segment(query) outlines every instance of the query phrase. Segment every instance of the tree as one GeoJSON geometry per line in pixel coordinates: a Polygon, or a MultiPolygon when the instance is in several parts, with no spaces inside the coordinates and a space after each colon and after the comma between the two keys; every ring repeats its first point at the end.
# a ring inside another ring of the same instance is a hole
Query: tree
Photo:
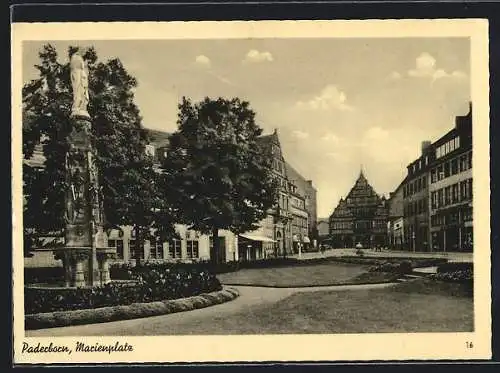
{"type": "MultiPolygon", "coordinates": [[[[137,80],[129,74],[118,58],[100,63],[93,47],[84,50],[83,55],[89,70],[89,113],[92,119],[91,139],[96,151],[95,159],[99,172],[98,176],[107,227],[122,225],[135,225],[140,234],[150,227],[172,221],[167,213],[158,209],[164,207],[162,189],[157,188],[152,158],[146,155],[145,147],[148,142],[147,134],[142,125],[142,119],[135,103],[133,90],[137,87],[137,80]]],[[[26,164],[23,170],[25,203],[24,208],[24,225],[39,236],[49,231],[64,229],[65,202],[64,197],[67,186],[65,175],[65,155],[69,148],[68,137],[75,123],[70,119],[72,100],[69,63],[59,63],[56,49],[48,43],[39,51],[40,63],[35,66],[39,72],[39,78],[26,83],[23,88],[23,152],[25,160],[31,158],[37,145],[42,145],[45,162],[42,171],[26,164]]],[[[71,55],[78,49],[70,46],[67,54],[71,55]]],[[[33,241],[33,237],[25,235],[25,242],[33,241]]],[[[174,228],[164,227],[163,231],[172,231],[174,228]]]]}
{"type": "Polygon", "coordinates": [[[207,98],[195,104],[184,97],[179,105],[178,129],[171,137],[166,159],[162,165],[166,176],[164,181],[168,183],[173,194],[172,198],[181,217],[180,221],[205,234],[212,234],[213,242],[210,254],[211,260],[216,263],[219,261],[219,243],[218,234],[220,229],[227,229],[237,234],[257,229],[259,223],[267,214],[267,210],[272,207],[276,199],[277,187],[271,173],[271,159],[264,156],[259,147],[258,138],[263,131],[255,122],[255,114],[250,108],[250,104],[237,98],[229,99],[219,98],[215,100],[207,98]]]}

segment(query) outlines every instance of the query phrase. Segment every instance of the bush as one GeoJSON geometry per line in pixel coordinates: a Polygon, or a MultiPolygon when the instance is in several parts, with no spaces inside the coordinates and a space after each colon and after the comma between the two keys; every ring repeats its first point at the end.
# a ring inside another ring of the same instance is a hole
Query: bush
{"type": "Polygon", "coordinates": [[[362,249],[358,248],[356,251],[356,255],[361,256],[361,257],[364,256],[364,251],[362,249]]]}
{"type": "Polygon", "coordinates": [[[47,283],[55,283],[64,281],[64,267],[24,267],[24,284],[47,283]]]}
{"type": "Polygon", "coordinates": [[[162,268],[160,264],[155,266],[139,266],[129,268],[126,273],[130,275],[126,282],[112,282],[106,285],[87,288],[47,288],[25,287],[25,312],[28,314],[104,307],[109,306],[123,305],[189,297],[223,289],[220,283],[213,273],[193,267],[189,268],[178,267],[162,268]]]}
{"type": "Polygon", "coordinates": [[[433,279],[445,282],[466,283],[472,283],[474,275],[473,272],[473,263],[446,263],[438,266],[437,273],[432,276],[433,279]]]}

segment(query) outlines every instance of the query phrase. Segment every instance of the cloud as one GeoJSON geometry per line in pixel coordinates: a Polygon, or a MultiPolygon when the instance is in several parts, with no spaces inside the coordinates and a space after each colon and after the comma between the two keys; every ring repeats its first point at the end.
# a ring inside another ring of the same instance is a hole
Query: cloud
{"type": "Polygon", "coordinates": [[[436,69],[436,60],[433,56],[426,52],[424,52],[417,57],[415,63],[415,68],[408,71],[408,75],[411,77],[424,78],[431,78],[433,82],[439,79],[448,78],[462,79],[468,77],[465,73],[457,70],[450,73],[443,69],[436,69]]]}
{"type": "Polygon", "coordinates": [[[338,143],[340,142],[340,138],[336,135],[333,133],[329,132],[327,133],[326,133],[320,138],[324,141],[332,142],[337,144],[338,143]]]}
{"type": "Polygon", "coordinates": [[[253,49],[253,50],[248,51],[243,61],[243,63],[255,63],[266,62],[270,62],[274,61],[274,59],[271,53],[266,51],[262,52],[253,49]]]}
{"type": "Polygon", "coordinates": [[[388,138],[389,134],[390,133],[386,130],[385,130],[380,127],[370,127],[365,134],[365,137],[368,141],[373,140],[382,140],[388,138]]]}
{"type": "Polygon", "coordinates": [[[195,57],[195,62],[198,66],[205,67],[210,67],[211,65],[211,61],[207,56],[203,55],[199,55],[195,57]]]}
{"type": "Polygon", "coordinates": [[[402,77],[401,73],[397,72],[398,71],[394,71],[389,75],[389,79],[394,80],[398,80],[402,78],[402,77]]]}
{"type": "Polygon", "coordinates": [[[299,130],[296,130],[292,131],[292,136],[298,139],[305,139],[309,137],[309,133],[299,130]]]}
{"type": "Polygon", "coordinates": [[[325,110],[336,109],[344,111],[350,111],[354,108],[346,103],[347,99],[345,93],[341,91],[334,85],[330,84],[323,88],[320,94],[306,101],[299,101],[295,104],[296,108],[300,109],[313,110],[325,110]]]}

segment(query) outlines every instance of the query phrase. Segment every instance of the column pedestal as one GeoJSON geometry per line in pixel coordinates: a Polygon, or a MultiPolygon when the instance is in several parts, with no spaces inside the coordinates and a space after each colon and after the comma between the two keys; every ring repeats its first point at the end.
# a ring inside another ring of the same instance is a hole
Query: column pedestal
{"type": "Polygon", "coordinates": [[[99,271],[100,285],[103,286],[111,282],[109,267],[109,259],[116,258],[116,249],[107,247],[109,248],[96,248],[96,255],[99,265],[99,271]]]}

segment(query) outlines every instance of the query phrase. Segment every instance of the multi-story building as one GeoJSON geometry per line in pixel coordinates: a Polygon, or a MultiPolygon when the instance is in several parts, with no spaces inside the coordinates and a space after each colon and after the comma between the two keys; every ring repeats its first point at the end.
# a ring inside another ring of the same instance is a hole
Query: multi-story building
{"type": "Polygon", "coordinates": [[[467,115],[456,117],[455,127],[439,139],[433,145],[434,158],[430,165],[430,183],[429,187],[430,201],[430,239],[433,251],[473,251],[473,229],[472,202],[473,198],[472,181],[472,106],[471,104],[467,115]]]}
{"type": "Polygon", "coordinates": [[[429,251],[429,221],[428,216],[429,194],[428,186],[429,184],[429,168],[432,161],[432,147],[430,141],[423,141],[421,147],[421,155],[407,166],[407,176],[402,184],[403,190],[404,241],[407,243],[406,248],[412,251],[429,251]]]}
{"type": "Polygon", "coordinates": [[[334,248],[347,247],[353,247],[359,243],[364,247],[387,246],[387,223],[388,217],[387,202],[384,196],[379,196],[368,182],[361,170],[357,180],[345,199],[342,198],[330,217],[329,222],[330,235],[329,240],[334,248]]]}
{"type": "Polygon", "coordinates": [[[390,249],[400,250],[406,247],[406,243],[404,233],[404,220],[403,197],[403,187],[405,184],[404,180],[392,193],[391,191],[388,201],[388,244],[390,249]]]}
{"type": "Polygon", "coordinates": [[[295,184],[290,183],[290,192],[289,196],[290,204],[290,212],[292,216],[291,226],[292,240],[292,249],[296,254],[300,250],[306,250],[309,248],[310,240],[308,236],[309,232],[309,226],[308,213],[305,204],[305,198],[299,191],[295,184]]]}
{"type": "Polygon", "coordinates": [[[312,249],[316,246],[318,238],[317,223],[317,192],[311,180],[306,179],[287,162],[286,163],[287,177],[292,184],[295,191],[292,191],[291,199],[296,199],[298,194],[300,198],[304,199],[304,208],[307,215],[307,224],[308,226],[307,231],[299,236],[299,240],[302,244],[302,246],[305,250],[312,249]]]}

